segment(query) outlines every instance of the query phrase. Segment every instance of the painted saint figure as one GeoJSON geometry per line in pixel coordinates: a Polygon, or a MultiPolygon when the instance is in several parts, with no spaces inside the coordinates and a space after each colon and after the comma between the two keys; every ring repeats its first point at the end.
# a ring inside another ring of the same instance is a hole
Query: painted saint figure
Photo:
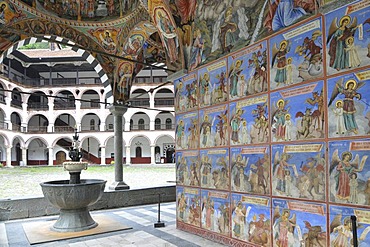
{"type": "Polygon", "coordinates": [[[273,55],[272,66],[275,66],[277,71],[274,80],[277,84],[278,87],[281,83],[286,84],[287,84],[287,60],[286,56],[290,50],[290,46],[289,41],[285,40],[284,40],[280,42],[279,48],[277,51],[276,44],[275,45],[273,49],[273,55]]]}
{"type": "Polygon", "coordinates": [[[329,29],[329,34],[327,40],[327,45],[330,41],[328,52],[330,59],[329,66],[337,70],[338,71],[349,68],[349,60],[348,55],[345,49],[348,48],[346,42],[347,39],[352,36],[353,38],[356,28],[357,30],[357,19],[354,19],[350,27],[351,17],[345,14],[339,21],[339,28],[337,25],[337,18],[334,18],[329,29]]]}

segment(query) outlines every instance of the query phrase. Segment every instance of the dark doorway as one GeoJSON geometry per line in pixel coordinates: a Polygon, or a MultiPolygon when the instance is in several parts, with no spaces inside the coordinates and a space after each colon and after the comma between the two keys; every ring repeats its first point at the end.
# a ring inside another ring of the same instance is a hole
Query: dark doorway
{"type": "Polygon", "coordinates": [[[173,148],[168,148],[166,151],[166,163],[174,163],[175,161],[175,149],[173,148]]]}
{"type": "Polygon", "coordinates": [[[141,147],[136,147],[135,152],[136,152],[136,156],[134,157],[138,158],[141,158],[142,156],[142,151],[141,147]]]}

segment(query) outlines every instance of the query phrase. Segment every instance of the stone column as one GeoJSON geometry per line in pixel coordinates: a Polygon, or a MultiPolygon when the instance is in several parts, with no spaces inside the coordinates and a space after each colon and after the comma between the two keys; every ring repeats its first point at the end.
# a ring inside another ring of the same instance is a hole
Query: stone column
{"type": "Polygon", "coordinates": [[[106,147],[104,146],[100,146],[101,150],[101,158],[100,156],[101,160],[101,165],[106,165],[106,147]]]}
{"type": "Polygon", "coordinates": [[[10,146],[6,146],[6,166],[8,167],[12,167],[11,162],[11,152],[12,146],[8,145],[10,146]]]}
{"type": "Polygon", "coordinates": [[[49,147],[48,150],[49,148],[48,155],[48,166],[53,166],[54,156],[53,147],[49,147]]]}
{"type": "Polygon", "coordinates": [[[131,163],[131,155],[130,146],[126,146],[126,165],[130,165],[131,163]]]}
{"type": "Polygon", "coordinates": [[[129,121],[125,121],[124,131],[125,130],[126,131],[130,131],[130,121],[128,120],[129,121]]]}
{"type": "Polygon", "coordinates": [[[150,120],[150,123],[149,130],[155,130],[155,121],[150,120]]]}
{"type": "Polygon", "coordinates": [[[114,190],[126,190],[130,188],[125,182],[123,182],[123,146],[123,139],[122,120],[123,115],[127,110],[127,108],[123,106],[119,105],[113,105],[108,109],[110,110],[114,117],[114,150],[115,172],[115,181],[110,187],[109,185],[109,189],[114,190]]]}
{"type": "Polygon", "coordinates": [[[151,145],[151,165],[152,165],[156,164],[155,159],[155,145],[151,145]]]}
{"type": "Polygon", "coordinates": [[[21,148],[22,152],[22,166],[27,166],[27,148],[25,147],[23,147],[21,148]]]}

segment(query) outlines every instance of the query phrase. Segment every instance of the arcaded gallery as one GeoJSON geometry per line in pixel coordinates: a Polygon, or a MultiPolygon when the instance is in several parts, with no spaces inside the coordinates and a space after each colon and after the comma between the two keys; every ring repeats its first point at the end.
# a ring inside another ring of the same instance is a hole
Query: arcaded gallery
{"type": "MultiPolygon", "coordinates": [[[[168,163],[174,162],[176,166],[176,229],[226,246],[267,246],[288,247],[303,246],[362,247],[370,246],[370,144],[370,71],[370,1],[328,0],[252,0],[248,1],[226,0],[33,0],[29,1],[1,0],[0,5],[0,52],[3,72],[9,65],[7,55],[23,44],[24,40],[39,39],[70,47],[75,51],[84,50],[90,54],[82,55],[95,70],[102,92],[99,100],[107,102],[115,118],[110,120],[114,130],[114,138],[122,138],[122,120],[116,121],[118,115],[130,110],[147,92],[151,108],[161,100],[168,103],[173,89],[174,116],[169,108],[163,108],[159,116],[152,114],[144,119],[154,131],[156,125],[173,119],[174,127],[169,127],[164,135],[148,133],[145,144],[148,163],[156,163],[156,153],[168,163]],[[163,70],[166,77],[159,83],[135,92],[137,78],[163,70]]],[[[110,151],[114,157],[124,154],[133,156],[131,149],[135,148],[136,141],[118,143],[111,141],[110,151]]],[[[4,111],[1,104],[4,123],[11,123],[10,111],[4,111]]],[[[8,85],[1,80],[3,97],[7,94],[8,85]]],[[[131,160],[124,155],[115,167],[131,160]]],[[[123,130],[130,131],[128,117],[123,130]]],[[[186,240],[197,246],[205,246],[190,239],[186,240]]],[[[31,79],[32,74],[23,73],[24,79],[31,79]]],[[[7,134],[0,130],[0,138],[7,134]]]]}

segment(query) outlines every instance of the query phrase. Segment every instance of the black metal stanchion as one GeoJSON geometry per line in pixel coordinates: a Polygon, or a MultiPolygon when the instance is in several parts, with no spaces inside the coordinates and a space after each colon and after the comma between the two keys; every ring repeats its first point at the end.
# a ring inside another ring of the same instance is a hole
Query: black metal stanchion
{"type": "Polygon", "coordinates": [[[158,197],[158,220],[155,224],[154,222],[154,227],[156,228],[165,227],[165,226],[164,222],[161,222],[160,217],[160,205],[161,199],[161,195],[159,192],[158,197]]]}
{"type": "Polygon", "coordinates": [[[351,215],[352,227],[353,241],[353,245],[354,247],[358,247],[357,231],[357,219],[355,215],[351,215]]]}

